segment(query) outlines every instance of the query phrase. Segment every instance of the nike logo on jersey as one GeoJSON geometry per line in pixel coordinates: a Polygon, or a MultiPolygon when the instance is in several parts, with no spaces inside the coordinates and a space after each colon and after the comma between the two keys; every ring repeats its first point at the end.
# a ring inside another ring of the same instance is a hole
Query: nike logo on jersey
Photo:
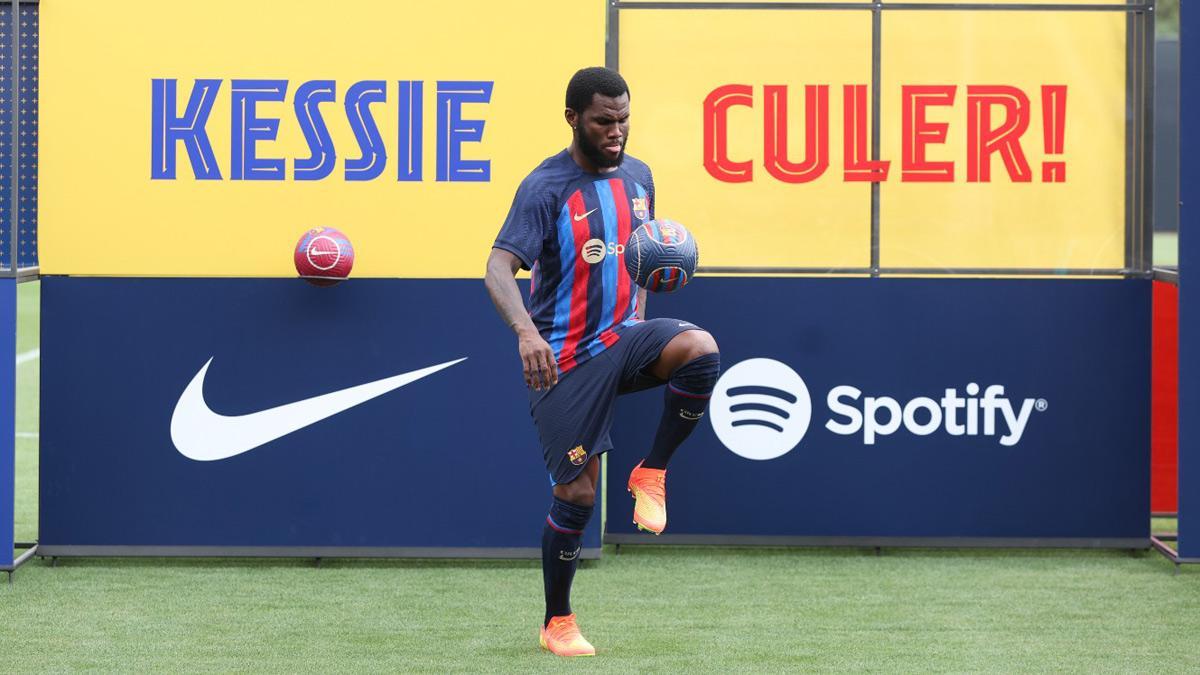
{"type": "Polygon", "coordinates": [[[586,218],[597,209],[593,209],[586,212],[586,213],[574,215],[573,219],[576,223],[586,218]]]}
{"type": "Polygon", "coordinates": [[[170,434],[176,449],[184,456],[197,461],[221,460],[241,454],[463,361],[465,358],[447,362],[264,410],[236,416],[225,416],[212,411],[204,399],[203,388],[206,374],[212,361],[211,357],[188,384],[177,403],[171,421],[170,434]]]}

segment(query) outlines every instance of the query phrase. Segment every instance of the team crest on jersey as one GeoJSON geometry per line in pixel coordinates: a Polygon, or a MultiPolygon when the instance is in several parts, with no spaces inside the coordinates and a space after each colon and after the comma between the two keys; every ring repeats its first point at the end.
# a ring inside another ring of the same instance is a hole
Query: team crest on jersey
{"type": "Polygon", "coordinates": [[[645,220],[649,218],[649,209],[648,198],[632,198],[632,209],[634,216],[640,219],[645,220]]]}
{"type": "Polygon", "coordinates": [[[587,458],[587,454],[582,445],[578,445],[567,453],[568,458],[572,464],[578,466],[583,464],[587,458]]]}

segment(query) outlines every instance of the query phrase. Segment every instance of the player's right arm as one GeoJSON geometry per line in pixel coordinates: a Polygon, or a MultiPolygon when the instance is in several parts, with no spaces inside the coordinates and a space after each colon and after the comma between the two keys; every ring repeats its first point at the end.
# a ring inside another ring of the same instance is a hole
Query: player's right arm
{"type": "Polygon", "coordinates": [[[558,373],[553,351],[547,342],[543,339],[530,318],[515,280],[515,275],[523,266],[521,259],[509,251],[499,248],[493,248],[488,258],[485,279],[485,284],[498,313],[504,321],[517,335],[519,351],[526,385],[536,390],[547,389],[557,383],[558,373]]]}

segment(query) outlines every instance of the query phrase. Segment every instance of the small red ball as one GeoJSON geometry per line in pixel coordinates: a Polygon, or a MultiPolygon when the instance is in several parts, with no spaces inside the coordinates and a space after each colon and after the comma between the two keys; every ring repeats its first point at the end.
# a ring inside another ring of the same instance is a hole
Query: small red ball
{"type": "Polygon", "coordinates": [[[315,285],[326,286],[334,285],[348,277],[354,262],[354,250],[347,237],[337,229],[326,227],[317,227],[305,232],[298,242],[294,254],[295,267],[300,277],[315,285]]]}

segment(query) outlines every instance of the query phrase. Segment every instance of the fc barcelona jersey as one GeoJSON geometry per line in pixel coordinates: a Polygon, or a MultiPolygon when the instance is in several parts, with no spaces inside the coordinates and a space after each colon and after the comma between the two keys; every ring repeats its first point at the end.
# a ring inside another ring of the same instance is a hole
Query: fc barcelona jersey
{"type": "Polygon", "coordinates": [[[615,343],[625,327],[637,322],[637,290],[624,266],[624,247],[632,230],[653,217],[654,190],[649,166],[627,154],[617,170],[601,174],[585,172],[565,150],[541,163],[521,184],[494,247],[513,252],[531,272],[530,315],[537,329],[554,351],[560,372],[564,374],[615,343]]]}

